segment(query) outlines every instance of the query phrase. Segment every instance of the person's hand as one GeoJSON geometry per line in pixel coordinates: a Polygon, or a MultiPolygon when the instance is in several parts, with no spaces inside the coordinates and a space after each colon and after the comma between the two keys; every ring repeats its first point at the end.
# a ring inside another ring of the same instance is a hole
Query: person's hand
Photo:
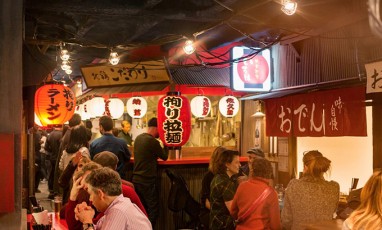
{"type": "Polygon", "coordinates": [[[83,223],[92,223],[92,219],[93,219],[95,213],[94,209],[90,206],[88,206],[85,202],[81,202],[83,203],[77,205],[74,211],[75,212],[75,216],[76,220],[78,220],[83,223]]]}
{"type": "Polygon", "coordinates": [[[71,190],[69,199],[72,201],[75,201],[76,200],[80,189],[84,187],[84,183],[81,181],[83,181],[83,177],[80,177],[76,180],[75,181],[73,177],[73,179],[74,183],[73,181],[72,189],[71,190]]]}
{"type": "Polygon", "coordinates": [[[77,151],[75,155],[72,159],[72,164],[73,166],[77,166],[77,165],[81,159],[82,157],[82,155],[80,151],[77,151]]]}

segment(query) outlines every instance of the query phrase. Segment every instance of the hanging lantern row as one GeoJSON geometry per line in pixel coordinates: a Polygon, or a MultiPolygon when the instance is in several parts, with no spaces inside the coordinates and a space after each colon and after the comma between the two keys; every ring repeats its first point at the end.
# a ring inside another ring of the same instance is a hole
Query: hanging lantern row
{"type": "MultiPolygon", "coordinates": [[[[95,97],[77,106],[76,112],[80,114],[83,120],[99,117],[106,115],[111,117],[114,119],[118,119],[123,116],[124,110],[124,104],[122,100],[118,98],[110,98],[106,100],[102,97],[96,95],[95,97]]],[[[128,114],[133,118],[142,118],[146,114],[147,110],[147,102],[144,98],[140,97],[132,97],[127,101],[126,106],[128,114]]]]}
{"type": "Polygon", "coordinates": [[[55,125],[59,125],[63,124],[71,118],[75,111],[76,105],[76,99],[73,92],[67,87],[61,84],[55,83],[50,83],[44,85],[38,89],[35,94],[34,110],[37,117],[38,118],[34,120],[39,120],[42,126],[55,125]]]}

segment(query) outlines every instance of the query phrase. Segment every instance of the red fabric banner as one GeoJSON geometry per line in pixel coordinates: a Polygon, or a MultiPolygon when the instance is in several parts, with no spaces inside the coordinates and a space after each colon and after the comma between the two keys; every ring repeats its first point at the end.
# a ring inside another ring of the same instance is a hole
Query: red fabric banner
{"type": "Polygon", "coordinates": [[[367,136],[365,97],[365,87],[354,87],[348,88],[315,92],[305,94],[301,94],[283,98],[269,99],[265,101],[266,113],[266,136],[311,136],[315,137],[324,136],[367,136]]]}

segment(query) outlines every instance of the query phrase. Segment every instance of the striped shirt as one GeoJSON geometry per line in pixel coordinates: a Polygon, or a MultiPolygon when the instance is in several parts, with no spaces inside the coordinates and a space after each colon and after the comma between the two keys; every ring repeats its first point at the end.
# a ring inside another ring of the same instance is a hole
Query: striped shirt
{"type": "Polygon", "coordinates": [[[97,223],[95,227],[96,230],[109,230],[113,229],[124,230],[152,230],[151,224],[147,217],[136,205],[132,203],[130,199],[125,197],[121,194],[113,201],[104,213],[104,215],[97,223]]]}

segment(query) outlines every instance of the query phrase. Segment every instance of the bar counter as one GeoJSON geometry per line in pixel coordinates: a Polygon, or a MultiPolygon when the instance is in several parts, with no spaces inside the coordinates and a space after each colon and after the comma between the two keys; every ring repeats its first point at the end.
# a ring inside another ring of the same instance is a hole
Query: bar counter
{"type": "MultiPolygon", "coordinates": [[[[166,173],[166,169],[169,169],[173,172],[183,177],[188,187],[190,194],[196,201],[200,203],[200,195],[203,177],[207,173],[211,153],[212,153],[215,148],[189,148],[195,150],[186,154],[182,153],[183,157],[180,159],[175,159],[175,156],[170,154],[168,161],[158,160],[158,181],[160,192],[160,213],[157,222],[157,226],[159,230],[172,230],[186,228],[185,224],[189,219],[188,214],[182,211],[176,213],[169,210],[168,207],[168,199],[171,187],[171,181],[166,173]]],[[[131,180],[132,174],[132,167],[134,163],[134,158],[131,157],[127,180],[131,180]]],[[[240,162],[243,164],[247,163],[248,159],[247,157],[240,157],[240,162]]]]}

